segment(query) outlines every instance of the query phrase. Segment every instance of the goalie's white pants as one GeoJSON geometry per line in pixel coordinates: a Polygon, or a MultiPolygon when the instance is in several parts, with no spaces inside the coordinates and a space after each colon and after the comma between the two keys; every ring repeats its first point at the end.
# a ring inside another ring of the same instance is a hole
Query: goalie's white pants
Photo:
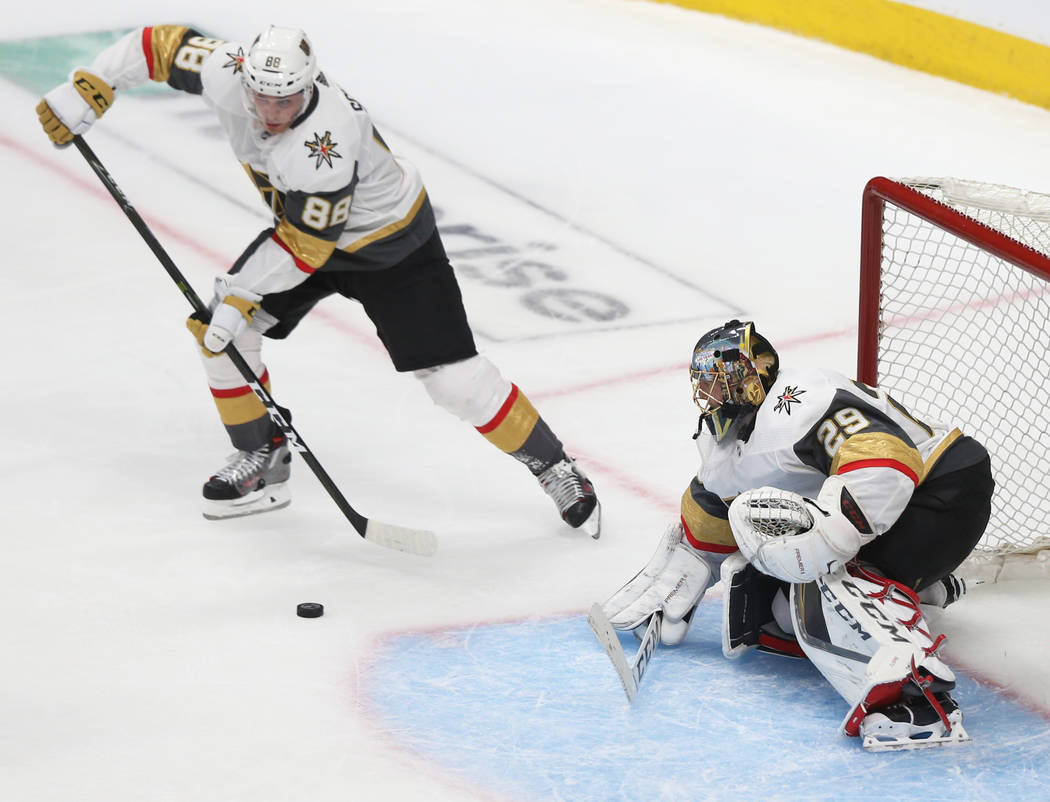
{"type": "Polygon", "coordinates": [[[914,596],[877,578],[852,568],[840,570],[809,583],[792,585],[791,597],[792,622],[801,647],[812,662],[851,707],[840,727],[846,735],[857,735],[860,723],[867,711],[897,701],[906,682],[928,677],[947,688],[953,687],[954,673],[935,653],[944,637],[932,638],[914,596]]]}

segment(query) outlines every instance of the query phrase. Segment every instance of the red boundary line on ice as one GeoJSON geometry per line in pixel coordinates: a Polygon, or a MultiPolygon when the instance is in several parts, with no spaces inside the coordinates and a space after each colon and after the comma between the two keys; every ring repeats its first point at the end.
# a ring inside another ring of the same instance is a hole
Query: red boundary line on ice
{"type": "MultiPolygon", "coordinates": [[[[0,133],[0,144],[72,184],[86,194],[108,206],[112,202],[106,192],[71,169],[0,133]]],[[[191,249],[222,270],[228,268],[234,260],[207,247],[198,240],[161,220],[140,210],[140,213],[150,226],[165,237],[191,249]]],[[[586,461],[592,464],[624,489],[668,512],[674,512],[676,508],[671,502],[663,500],[664,494],[646,487],[613,465],[587,455],[586,461]]],[[[627,384],[652,376],[678,369],[677,367],[665,367],[654,370],[620,375],[606,380],[530,395],[531,398],[550,399],[579,394],[609,386],[627,384]]],[[[341,318],[317,307],[310,315],[376,353],[387,354],[377,338],[354,327],[341,318]]],[[[576,453],[583,453],[576,449],[569,449],[576,453]]]]}
{"type": "MultiPolygon", "coordinates": [[[[583,394],[616,386],[632,384],[648,378],[675,373],[686,374],[688,363],[684,360],[679,363],[621,374],[607,378],[535,393],[530,396],[541,401],[583,394]]],[[[108,204],[109,196],[97,186],[19,142],[0,133],[0,144],[70,182],[85,193],[108,204]]],[[[674,503],[664,500],[664,494],[646,487],[616,467],[588,455],[585,459],[626,490],[664,510],[672,512],[678,508],[674,503]]],[[[205,246],[197,239],[151,215],[141,214],[150,225],[165,236],[195,251],[224,270],[233,260],[205,246]]],[[[967,666],[964,671],[976,680],[993,688],[1028,709],[1050,720],[1050,709],[967,666]]],[[[472,626],[491,626],[532,619],[515,618],[417,630],[409,629],[372,636],[370,654],[374,655],[386,640],[418,632],[422,634],[468,628],[472,626]]],[[[376,340],[322,309],[315,309],[313,314],[334,329],[379,352],[384,351],[376,340]]],[[[778,350],[784,350],[855,336],[857,328],[851,327],[778,342],[778,350]]],[[[374,721],[374,716],[358,691],[355,696],[356,707],[374,721]]],[[[479,790],[456,778],[442,777],[443,781],[470,788],[471,793],[478,794],[479,790]]],[[[376,658],[368,657],[364,672],[365,682],[369,674],[368,668],[376,658]]],[[[542,618],[556,618],[582,615],[576,612],[569,614],[546,616],[542,618]]],[[[485,794],[486,798],[496,801],[505,799],[485,794]]],[[[426,757],[418,756],[420,760],[430,765],[426,757]]]]}
{"type": "MultiPolygon", "coordinates": [[[[543,400],[588,392],[622,384],[629,384],[653,377],[679,372],[684,378],[688,371],[688,362],[684,357],[682,362],[657,368],[653,368],[626,373],[604,379],[591,381],[573,386],[568,386],[543,392],[530,394],[530,397],[543,400]]],[[[856,326],[833,331],[808,335],[798,338],[779,340],[776,345],[779,352],[816,343],[856,336],[856,326]]],[[[698,336],[704,332],[697,332],[698,336]]]]}
{"type": "MultiPolygon", "coordinates": [[[[97,185],[84,179],[72,170],[44,156],[25,145],[0,133],[0,144],[12,151],[68,181],[86,194],[115,208],[109,195],[97,185]]],[[[200,240],[179,230],[153,215],[145,213],[140,210],[140,214],[150,227],[167,238],[191,249],[222,270],[227,270],[235,260],[202,244],[200,240]]],[[[337,316],[316,307],[312,314],[328,325],[374,351],[385,354],[385,351],[375,337],[367,335],[337,316]]]]}
{"type": "Polygon", "coordinates": [[[1050,721],[1050,707],[1043,705],[1021,692],[1017,691],[1000,681],[989,676],[982,671],[974,668],[966,661],[948,649],[946,657],[962,672],[979,683],[993,689],[998,693],[1006,697],[1019,706],[1050,721]]]}
{"type": "Polygon", "coordinates": [[[362,721],[371,724],[378,738],[392,751],[408,755],[422,773],[449,787],[462,790],[486,802],[518,802],[515,798],[496,794],[470,782],[460,775],[447,772],[435,760],[421,753],[406,740],[400,739],[371,701],[371,687],[376,678],[375,665],[389,642],[407,636],[433,637],[456,631],[469,630],[485,627],[508,625],[528,621],[576,618],[581,614],[577,612],[566,612],[541,616],[514,616],[448,626],[409,627],[368,635],[365,641],[365,656],[357,662],[357,673],[348,679],[351,697],[350,702],[362,721]]]}
{"type": "MultiPolygon", "coordinates": [[[[111,197],[97,185],[81,177],[74,172],[48,159],[26,146],[1,134],[0,135],[0,144],[54,173],[77,186],[80,190],[98,200],[106,201],[107,206],[111,204],[111,197]]],[[[213,262],[228,265],[232,263],[219,253],[208,248],[193,238],[183,234],[177,229],[150,215],[142,214],[151,227],[161,232],[167,237],[193,249],[213,262]]]]}

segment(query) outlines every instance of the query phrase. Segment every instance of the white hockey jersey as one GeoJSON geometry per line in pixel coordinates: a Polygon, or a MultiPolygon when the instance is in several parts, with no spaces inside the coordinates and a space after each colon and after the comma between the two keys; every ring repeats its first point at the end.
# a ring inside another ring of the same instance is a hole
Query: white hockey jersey
{"type": "Polygon", "coordinates": [[[264,295],[294,287],[336,255],[347,269],[378,269],[396,263],[420,246],[434,232],[434,216],[417,169],[391,154],[361,103],[319,74],[309,105],[286,132],[270,136],[249,108],[240,80],[246,45],[206,37],[184,26],[160,25],[134,30],[98,56],[90,68],[120,92],[152,80],[163,81],[177,89],[200,95],[214,112],[235,154],[274,213],[275,229],[272,238],[252,253],[238,274],[237,285],[264,295]]]}
{"type": "Polygon", "coordinates": [[[743,491],[767,485],[815,498],[827,476],[840,475],[877,534],[885,532],[905,509],[915,488],[928,477],[947,449],[962,436],[959,430],[937,422],[916,418],[884,390],[873,388],[831,371],[782,368],[759,409],[747,439],[739,439],[735,429],[718,443],[705,426],[696,440],[702,465],[682,500],[682,516],[691,540],[696,547],[714,551],[736,550],[726,516],[727,504],[743,491]]]}

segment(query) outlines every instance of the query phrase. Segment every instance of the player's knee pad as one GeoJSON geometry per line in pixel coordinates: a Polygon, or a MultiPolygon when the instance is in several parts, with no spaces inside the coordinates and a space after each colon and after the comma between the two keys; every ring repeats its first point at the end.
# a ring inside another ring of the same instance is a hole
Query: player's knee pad
{"type": "Polygon", "coordinates": [[[868,710],[890,704],[899,699],[903,686],[912,681],[920,687],[931,684],[938,690],[948,690],[954,686],[955,675],[936,653],[945,636],[932,637],[919,609],[917,596],[910,590],[851,564],[848,568],[818,578],[815,582],[793,585],[790,599],[793,624],[803,651],[842,697],[850,704],[850,711],[842,723],[842,732],[856,736],[861,721],[868,710]]]}
{"type": "Polygon", "coordinates": [[[434,403],[474,426],[481,426],[490,421],[499,411],[511,391],[511,384],[501,374],[494,364],[484,356],[476,355],[468,359],[413,372],[415,376],[420,379],[434,403]]]}
{"type": "MultiPolygon", "coordinates": [[[[201,356],[209,386],[215,389],[229,389],[242,386],[246,383],[244,378],[229,358],[222,356],[201,356]]],[[[262,340],[260,333],[252,328],[248,328],[234,340],[233,345],[250,366],[257,376],[262,374],[264,370],[261,354],[262,340]]]]}

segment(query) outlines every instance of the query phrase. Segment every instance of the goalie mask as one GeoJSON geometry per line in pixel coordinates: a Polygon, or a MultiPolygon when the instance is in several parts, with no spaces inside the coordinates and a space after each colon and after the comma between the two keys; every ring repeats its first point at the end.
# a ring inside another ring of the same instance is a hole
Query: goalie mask
{"type": "Polygon", "coordinates": [[[690,375],[694,401],[701,409],[701,428],[705,422],[717,441],[721,441],[736,423],[741,423],[737,436],[746,440],[750,430],[749,425],[776,378],[779,366],[778,356],[767,340],[756,332],[753,323],[731,320],[719,328],[711,330],[700,338],[694,347],[690,369],[690,375]]]}
{"type": "Polygon", "coordinates": [[[262,121],[271,132],[270,125],[279,126],[284,121],[283,130],[309,106],[318,72],[317,60],[312,46],[303,30],[271,26],[256,37],[243,61],[242,81],[248,110],[262,121]]]}

